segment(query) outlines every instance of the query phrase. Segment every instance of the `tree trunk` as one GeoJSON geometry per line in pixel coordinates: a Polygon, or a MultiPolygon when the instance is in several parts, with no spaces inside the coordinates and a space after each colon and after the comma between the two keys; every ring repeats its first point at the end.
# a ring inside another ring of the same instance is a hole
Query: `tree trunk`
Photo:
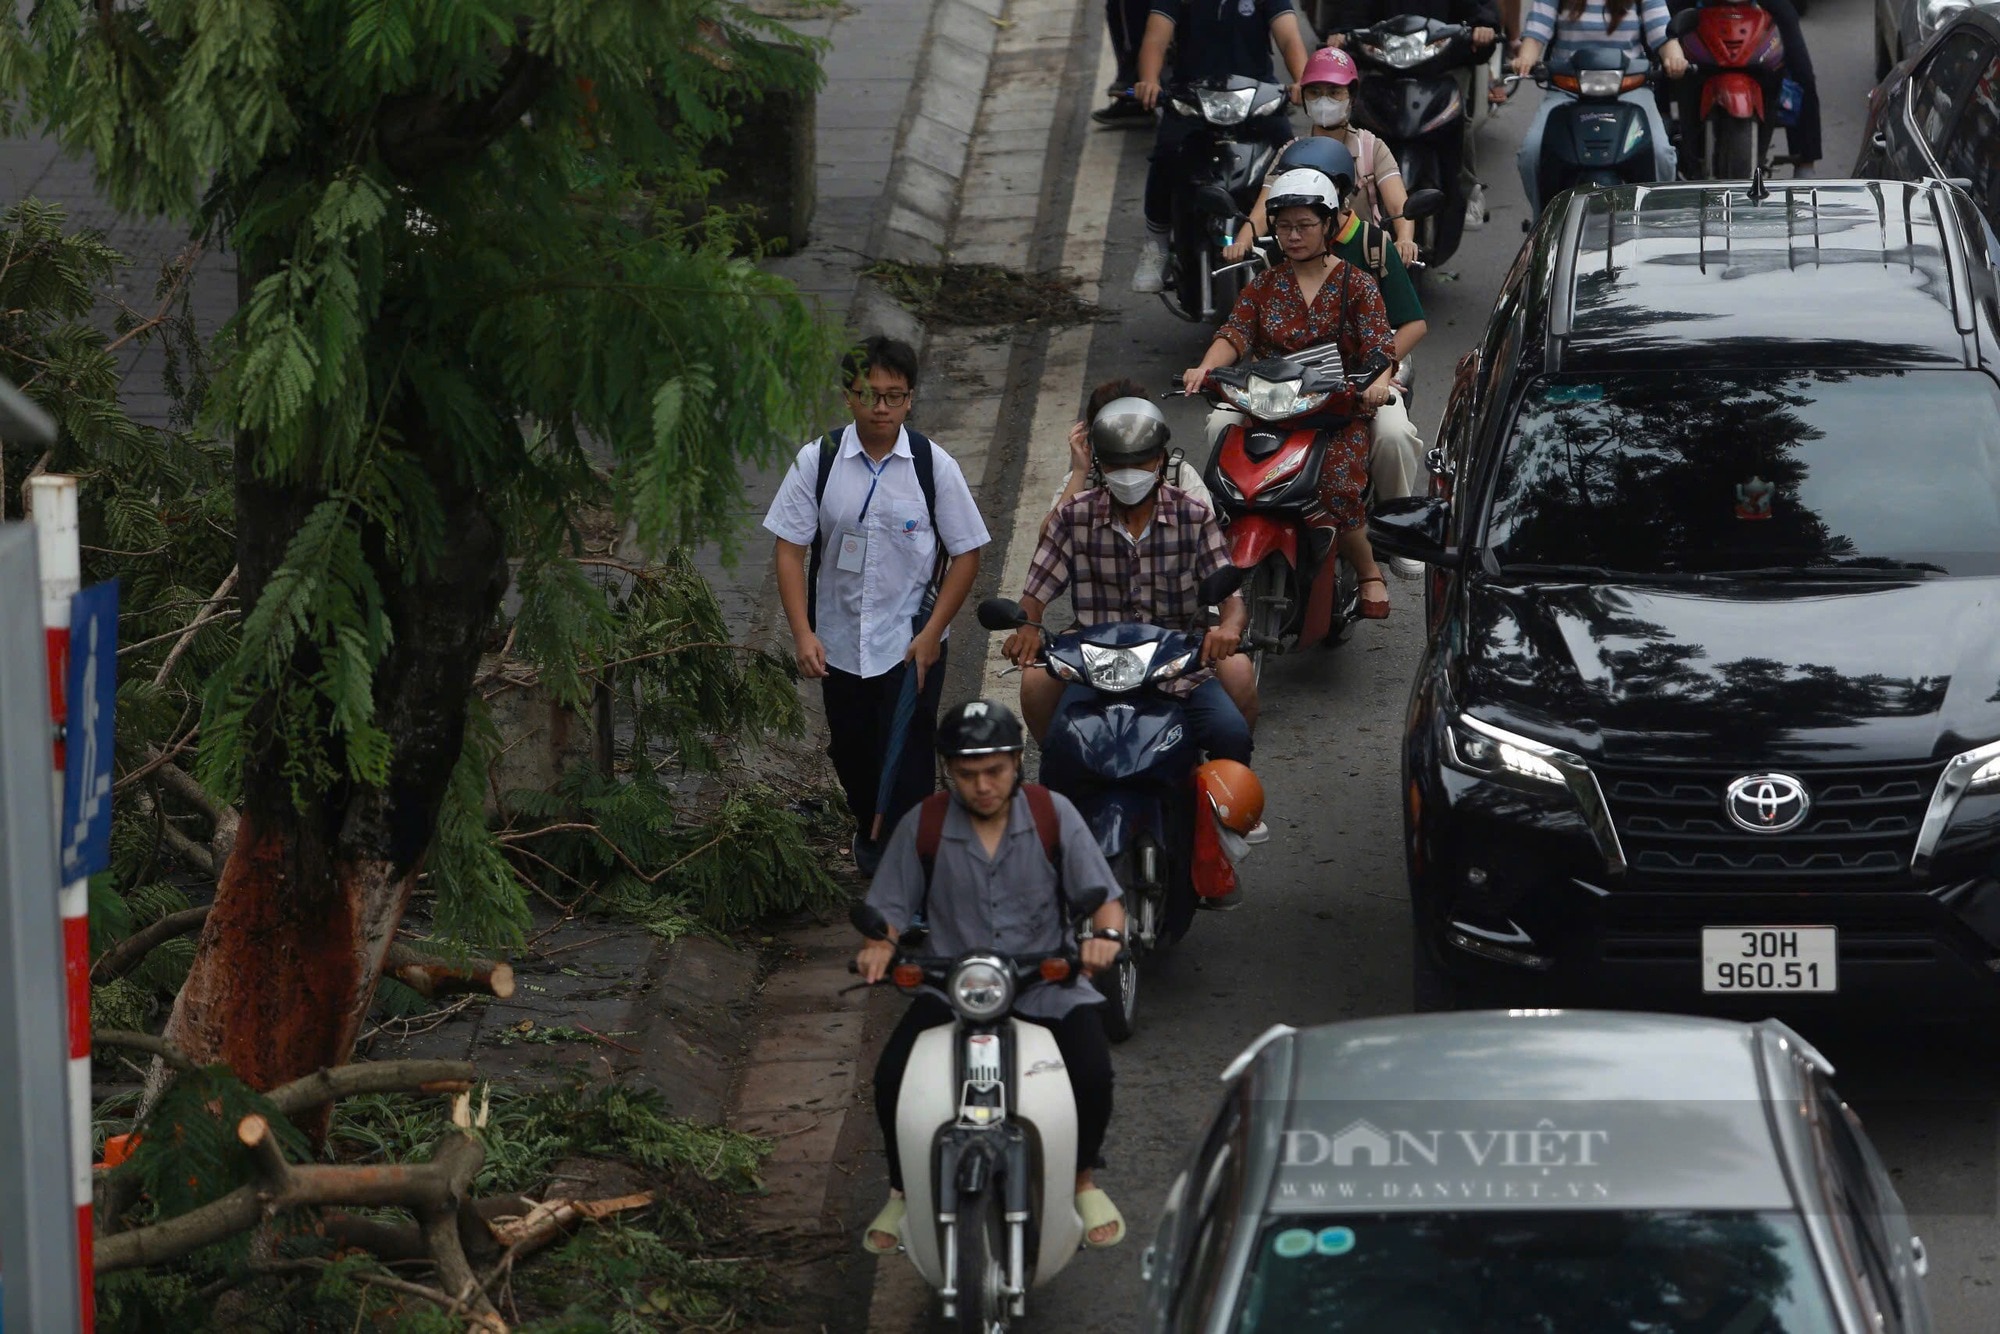
{"type": "MultiPolygon", "coordinates": [[[[263,1090],[348,1060],[435,828],[444,790],[461,750],[468,696],[483,638],[508,581],[504,539],[481,491],[438,449],[424,459],[451,537],[435,564],[406,569],[392,563],[381,540],[367,542],[394,626],[394,644],[375,675],[377,719],[394,744],[389,785],[381,790],[344,782],[294,803],[282,746],[273,741],[247,767],[242,818],[189,974],[166,1028],[166,1038],[199,1063],[225,1061],[250,1085],[263,1090]]],[[[260,478],[254,470],[255,447],[245,440],[236,451],[242,605],[254,607],[300,524],[322,496],[299,484],[260,478]]],[[[431,437],[420,419],[393,422],[405,442],[431,437]]],[[[309,676],[315,664],[301,659],[300,676],[309,676]]]]}

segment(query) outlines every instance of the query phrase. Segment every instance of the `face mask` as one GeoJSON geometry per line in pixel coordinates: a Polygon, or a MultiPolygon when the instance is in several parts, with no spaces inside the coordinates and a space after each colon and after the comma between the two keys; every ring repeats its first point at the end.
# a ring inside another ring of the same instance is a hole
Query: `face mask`
{"type": "Polygon", "coordinates": [[[1160,476],[1157,472],[1147,469],[1126,468],[1110,471],[1105,476],[1105,485],[1118,502],[1125,505],[1134,505],[1145,499],[1159,483],[1160,476]]]}
{"type": "Polygon", "coordinates": [[[1317,127],[1332,128],[1346,124],[1351,105],[1346,99],[1316,98],[1307,100],[1306,106],[1310,118],[1317,127]]]}

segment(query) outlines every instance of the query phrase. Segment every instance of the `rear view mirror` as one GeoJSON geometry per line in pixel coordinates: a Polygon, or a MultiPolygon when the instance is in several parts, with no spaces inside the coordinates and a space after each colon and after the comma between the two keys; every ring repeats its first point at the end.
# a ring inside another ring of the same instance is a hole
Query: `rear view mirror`
{"type": "Polygon", "coordinates": [[[1237,592],[1245,580],[1246,574],[1241,567],[1226,564],[1202,580],[1199,587],[1199,598],[1202,606],[1210,606],[1218,604],[1237,592]]]}
{"type": "Polygon", "coordinates": [[[1459,553],[1448,545],[1450,511],[1448,502],[1433,497],[1413,496],[1380,502],[1370,517],[1368,532],[1370,544],[1379,553],[1416,560],[1429,565],[1456,565],[1459,553]]]}
{"type": "Polygon", "coordinates": [[[1208,183],[1199,188],[1196,193],[1196,200],[1205,211],[1215,217],[1226,220],[1236,217],[1241,212],[1234,198],[1227,189],[1218,184],[1208,183]]]}
{"type": "Polygon", "coordinates": [[[977,618],[983,628],[996,631],[1014,629],[1026,624],[1028,618],[1018,603],[1012,600],[1003,598],[990,598],[981,602],[977,610],[977,618]]]}
{"type": "Polygon", "coordinates": [[[1402,219],[1415,221],[1435,215],[1442,210],[1448,199],[1443,191],[1435,188],[1425,188],[1410,192],[1400,215],[1402,219]]]}
{"type": "Polygon", "coordinates": [[[857,931],[869,940],[885,940],[888,935],[888,924],[880,910],[864,901],[855,905],[850,914],[850,921],[857,931]]]}

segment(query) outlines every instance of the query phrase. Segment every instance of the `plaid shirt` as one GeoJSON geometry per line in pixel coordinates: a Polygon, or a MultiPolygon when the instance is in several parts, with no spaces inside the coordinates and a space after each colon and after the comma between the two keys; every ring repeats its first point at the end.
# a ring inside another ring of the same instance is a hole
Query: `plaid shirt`
{"type": "MultiPolygon", "coordinates": [[[[1023,596],[1049,605],[1069,587],[1079,626],[1131,621],[1191,631],[1202,610],[1198,588],[1200,580],[1230,562],[1222,532],[1208,508],[1179,488],[1163,484],[1156,489],[1150,529],[1135,543],[1115,516],[1109,491],[1099,487],[1079,494],[1049,517],[1032,560],[1023,596]]],[[[1166,686],[1169,693],[1186,695],[1213,673],[1206,669],[1166,686]]]]}

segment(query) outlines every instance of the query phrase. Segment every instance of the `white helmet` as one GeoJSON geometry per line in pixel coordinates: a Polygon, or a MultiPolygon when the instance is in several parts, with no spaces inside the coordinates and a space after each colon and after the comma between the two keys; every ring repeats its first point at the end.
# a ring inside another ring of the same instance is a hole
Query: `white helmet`
{"type": "Polygon", "coordinates": [[[1267,216],[1273,216],[1281,209],[1293,207],[1311,207],[1329,217],[1338,214],[1342,205],[1341,196],[1334,182],[1318,169],[1296,168],[1282,172],[1271,184],[1267,204],[1267,216]]]}

